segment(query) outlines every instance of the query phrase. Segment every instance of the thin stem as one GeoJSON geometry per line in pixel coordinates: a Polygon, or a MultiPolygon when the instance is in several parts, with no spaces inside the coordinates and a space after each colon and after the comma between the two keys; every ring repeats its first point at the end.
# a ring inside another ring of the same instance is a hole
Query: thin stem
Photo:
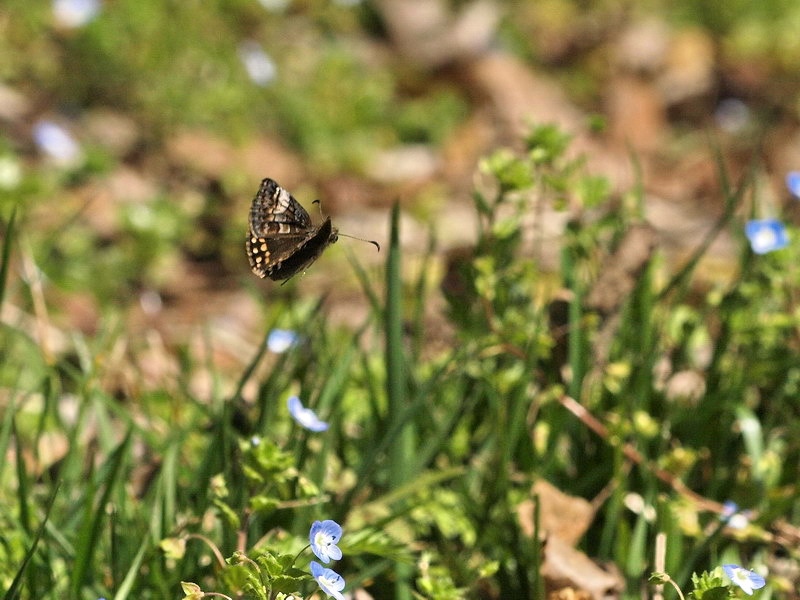
{"type": "Polygon", "coordinates": [[[215,544],[208,538],[200,534],[192,533],[186,536],[187,539],[191,538],[195,538],[200,540],[206,543],[210,548],[216,557],[219,563],[222,567],[226,567],[226,563],[221,553],[215,544]]]}
{"type": "Polygon", "coordinates": [[[674,587],[678,594],[681,600],[685,600],[684,596],[680,588],[677,584],[672,578],[667,575],[667,582],[669,583],[674,587]]]}
{"type": "Polygon", "coordinates": [[[298,552],[298,553],[294,558],[290,566],[294,566],[294,564],[301,554],[312,545],[308,544],[298,552]]]}

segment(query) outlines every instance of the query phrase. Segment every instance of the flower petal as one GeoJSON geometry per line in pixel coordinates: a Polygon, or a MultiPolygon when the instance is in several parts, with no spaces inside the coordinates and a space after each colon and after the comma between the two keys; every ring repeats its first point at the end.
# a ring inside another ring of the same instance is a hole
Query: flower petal
{"type": "Polygon", "coordinates": [[[327,520],[323,521],[314,521],[310,529],[309,535],[309,539],[312,550],[317,557],[327,564],[332,559],[337,560],[341,559],[342,553],[336,544],[340,539],[342,535],[342,529],[340,525],[332,520],[327,520]]]}
{"type": "Polygon", "coordinates": [[[785,247],[788,243],[788,237],[785,226],[778,219],[762,219],[748,221],[745,227],[745,232],[750,242],[752,250],[758,254],[764,254],[785,247]]]}
{"type": "Polygon", "coordinates": [[[40,150],[50,158],[57,163],[65,165],[76,163],[80,160],[82,153],[80,146],[66,129],[52,121],[43,120],[36,123],[33,129],[33,138],[40,150]]]}
{"type": "Polygon", "coordinates": [[[792,171],[787,174],[785,179],[787,187],[791,193],[793,195],[797,198],[800,198],[800,171],[792,171]]]}
{"type": "Polygon", "coordinates": [[[315,561],[311,561],[310,566],[312,574],[320,587],[325,593],[339,600],[344,600],[344,596],[341,593],[345,586],[345,581],[343,577],[334,571],[324,567],[315,561]]]}
{"type": "Polygon", "coordinates": [[[83,26],[92,21],[100,12],[100,4],[98,0],[53,0],[52,6],[54,17],[58,24],[67,28],[75,28],[83,26]]]}
{"type": "Polygon", "coordinates": [[[723,570],[733,584],[741,588],[746,594],[751,595],[755,589],[759,589],[765,586],[766,583],[764,578],[755,572],[734,564],[723,565],[723,570]]]}
{"type": "Polygon", "coordinates": [[[258,43],[252,40],[248,40],[239,45],[239,56],[251,80],[258,86],[264,87],[270,84],[275,78],[277,74],[277,68],[274,62],[261,47],[258,43]]]}
{"type": "Polygon", "coordinates": [[[302,426],[310,431],[319,432],[327,430],[329,426],[327,422],[320,420],[314,411],[308,408],[303,407],[302,403],[297,396],[291,396],[287,401],[287,407],[292,417],[302,426]]]}
{"type": "Polygon", "coordinates": [[[278,354],[285,352],[294,346],[299,342],[299,336],[294,332],[290,330],[280,329],[275,329],[269,332],[267,340],[267,346],[270,352],[278,354]]]}

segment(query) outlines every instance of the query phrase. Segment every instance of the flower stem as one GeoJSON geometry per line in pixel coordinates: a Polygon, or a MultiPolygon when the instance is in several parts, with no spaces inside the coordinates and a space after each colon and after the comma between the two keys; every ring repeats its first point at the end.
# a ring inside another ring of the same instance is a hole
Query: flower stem
{"type": "Polygon", "coordinates": [[[298,553],[294,558],[290,566],[294,566],[295,562],[304,551],[309,548],[311,544],[308,544],[298,552],[298,553]]]}
{"type": "Polygon", "coordinates": [[[672,578],[667,575],[667,582],[668,582],[674,587],[678,594],[681,600],[685,600],[684,595],[683,595],[681,590],[679,587],[672,578]]]}
{"type": "Polygon", "coordinates": [[[193,533],[186,535],[186,538],[195,538],[200,540],[206,543],[210,548],[214,554],[218,561],[221,566],[225,568],[226,564],[225,561],[220,551],[214,543],[208,538],[200,534],[193,533]]]}

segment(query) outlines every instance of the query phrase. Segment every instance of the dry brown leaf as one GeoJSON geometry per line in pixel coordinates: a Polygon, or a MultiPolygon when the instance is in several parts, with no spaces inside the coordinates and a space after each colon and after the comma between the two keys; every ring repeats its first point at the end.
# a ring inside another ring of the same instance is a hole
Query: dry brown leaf
{"type": "Polygon", "coordinates": [[[603,570],[584,554],[572,547],[555,536],[550,536],[546,541],[544,548],[544,559],[542,567],[542,574],[545,579],[545,585],[548,592],[565,588],[572,588],[584,592],[588,592],[593,600],[605,600],[619,597],[619,593],[624,589],[624,581],[620,575],[603,570]]]}
{"type": "MultiPolygon", "coordinates": [[[[568,495],[564,493],[544,479],[540,479],[533,486],[531,490],[531,496],[537,495],[540,503],[540,524],[542,532],[559,538],[569,545],[574,545],[585,533],[594,518],[594,510],[589,502],[584,499],[568,495]]],[[[523,531],[527,536],[532,537],[534,533],[533,517],[534,505],[533,498],[521,503],[518,507],[518,517],[523,531]]]]}

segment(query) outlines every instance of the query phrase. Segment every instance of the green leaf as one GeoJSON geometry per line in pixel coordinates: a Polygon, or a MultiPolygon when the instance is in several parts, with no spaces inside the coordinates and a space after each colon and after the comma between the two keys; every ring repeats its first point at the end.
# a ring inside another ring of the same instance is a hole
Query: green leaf
{"type": "Polygon", "coordinates": [[[284,567],[272,552],[267,551],[256,559],[256,561],[266,572],[270,578],[273,578],[282,575],[284,571],[284,567]]]}
{"type": "Polygon", "coordinates": [[[204,597],[204,593],[200,587],[200,586],[194,583],[190,582],[181,582],[181,586],[182,590],[185,595],[182,600],[200,600],[204,597]]]}
{"type": "Polygon", "coordinates": [[[275,511],[280,504],[279,500],[275,498],[261,495],[250,498],[249,505],[253,512],[257,513],[263,516],[265,516],[275,511]]]}
{"type": "Polygon", "coordinates": [[[270,581],[270,584],[273,592],[277,592],[290,593],[295,592],[300,589],[303,584],[308,578],[300,577],[294,577],[283,575],[275,578],[270,581]]]}
{"type": "Polygon", "coordinates": [[[500,149],[479,163],[482,171],[496,178],[500,186],[502,193],[530,188],[534,182],[528,163],[507,149],[500,149]]]}
{"type": "Polygon", "coordinates": [[[226,503],[218,499],[213,499],[212,502],[218,509],[223,519],[227,524],[227,525],[233,529],[238,529],[240,525],[240,519],[234,510],[226,503]]]}
{"type": "Polygon", "coordinates": [[[159,543],[159,547],[164,553],[167,558],[178,560],[182,559],[185,554],[186,548],[186,538],[165,538],[159,543]]]}
{"type": "Polygon", "coordinates": [[[568,146],[572,137],[569,134],[562,132],[558,126],[553,124],[545,124],[547,125],[534,126],[529,134],[526,136],[525,141],[530,156],[534,163],[539,164],[551,164],[561,157],[568,146]]]}

